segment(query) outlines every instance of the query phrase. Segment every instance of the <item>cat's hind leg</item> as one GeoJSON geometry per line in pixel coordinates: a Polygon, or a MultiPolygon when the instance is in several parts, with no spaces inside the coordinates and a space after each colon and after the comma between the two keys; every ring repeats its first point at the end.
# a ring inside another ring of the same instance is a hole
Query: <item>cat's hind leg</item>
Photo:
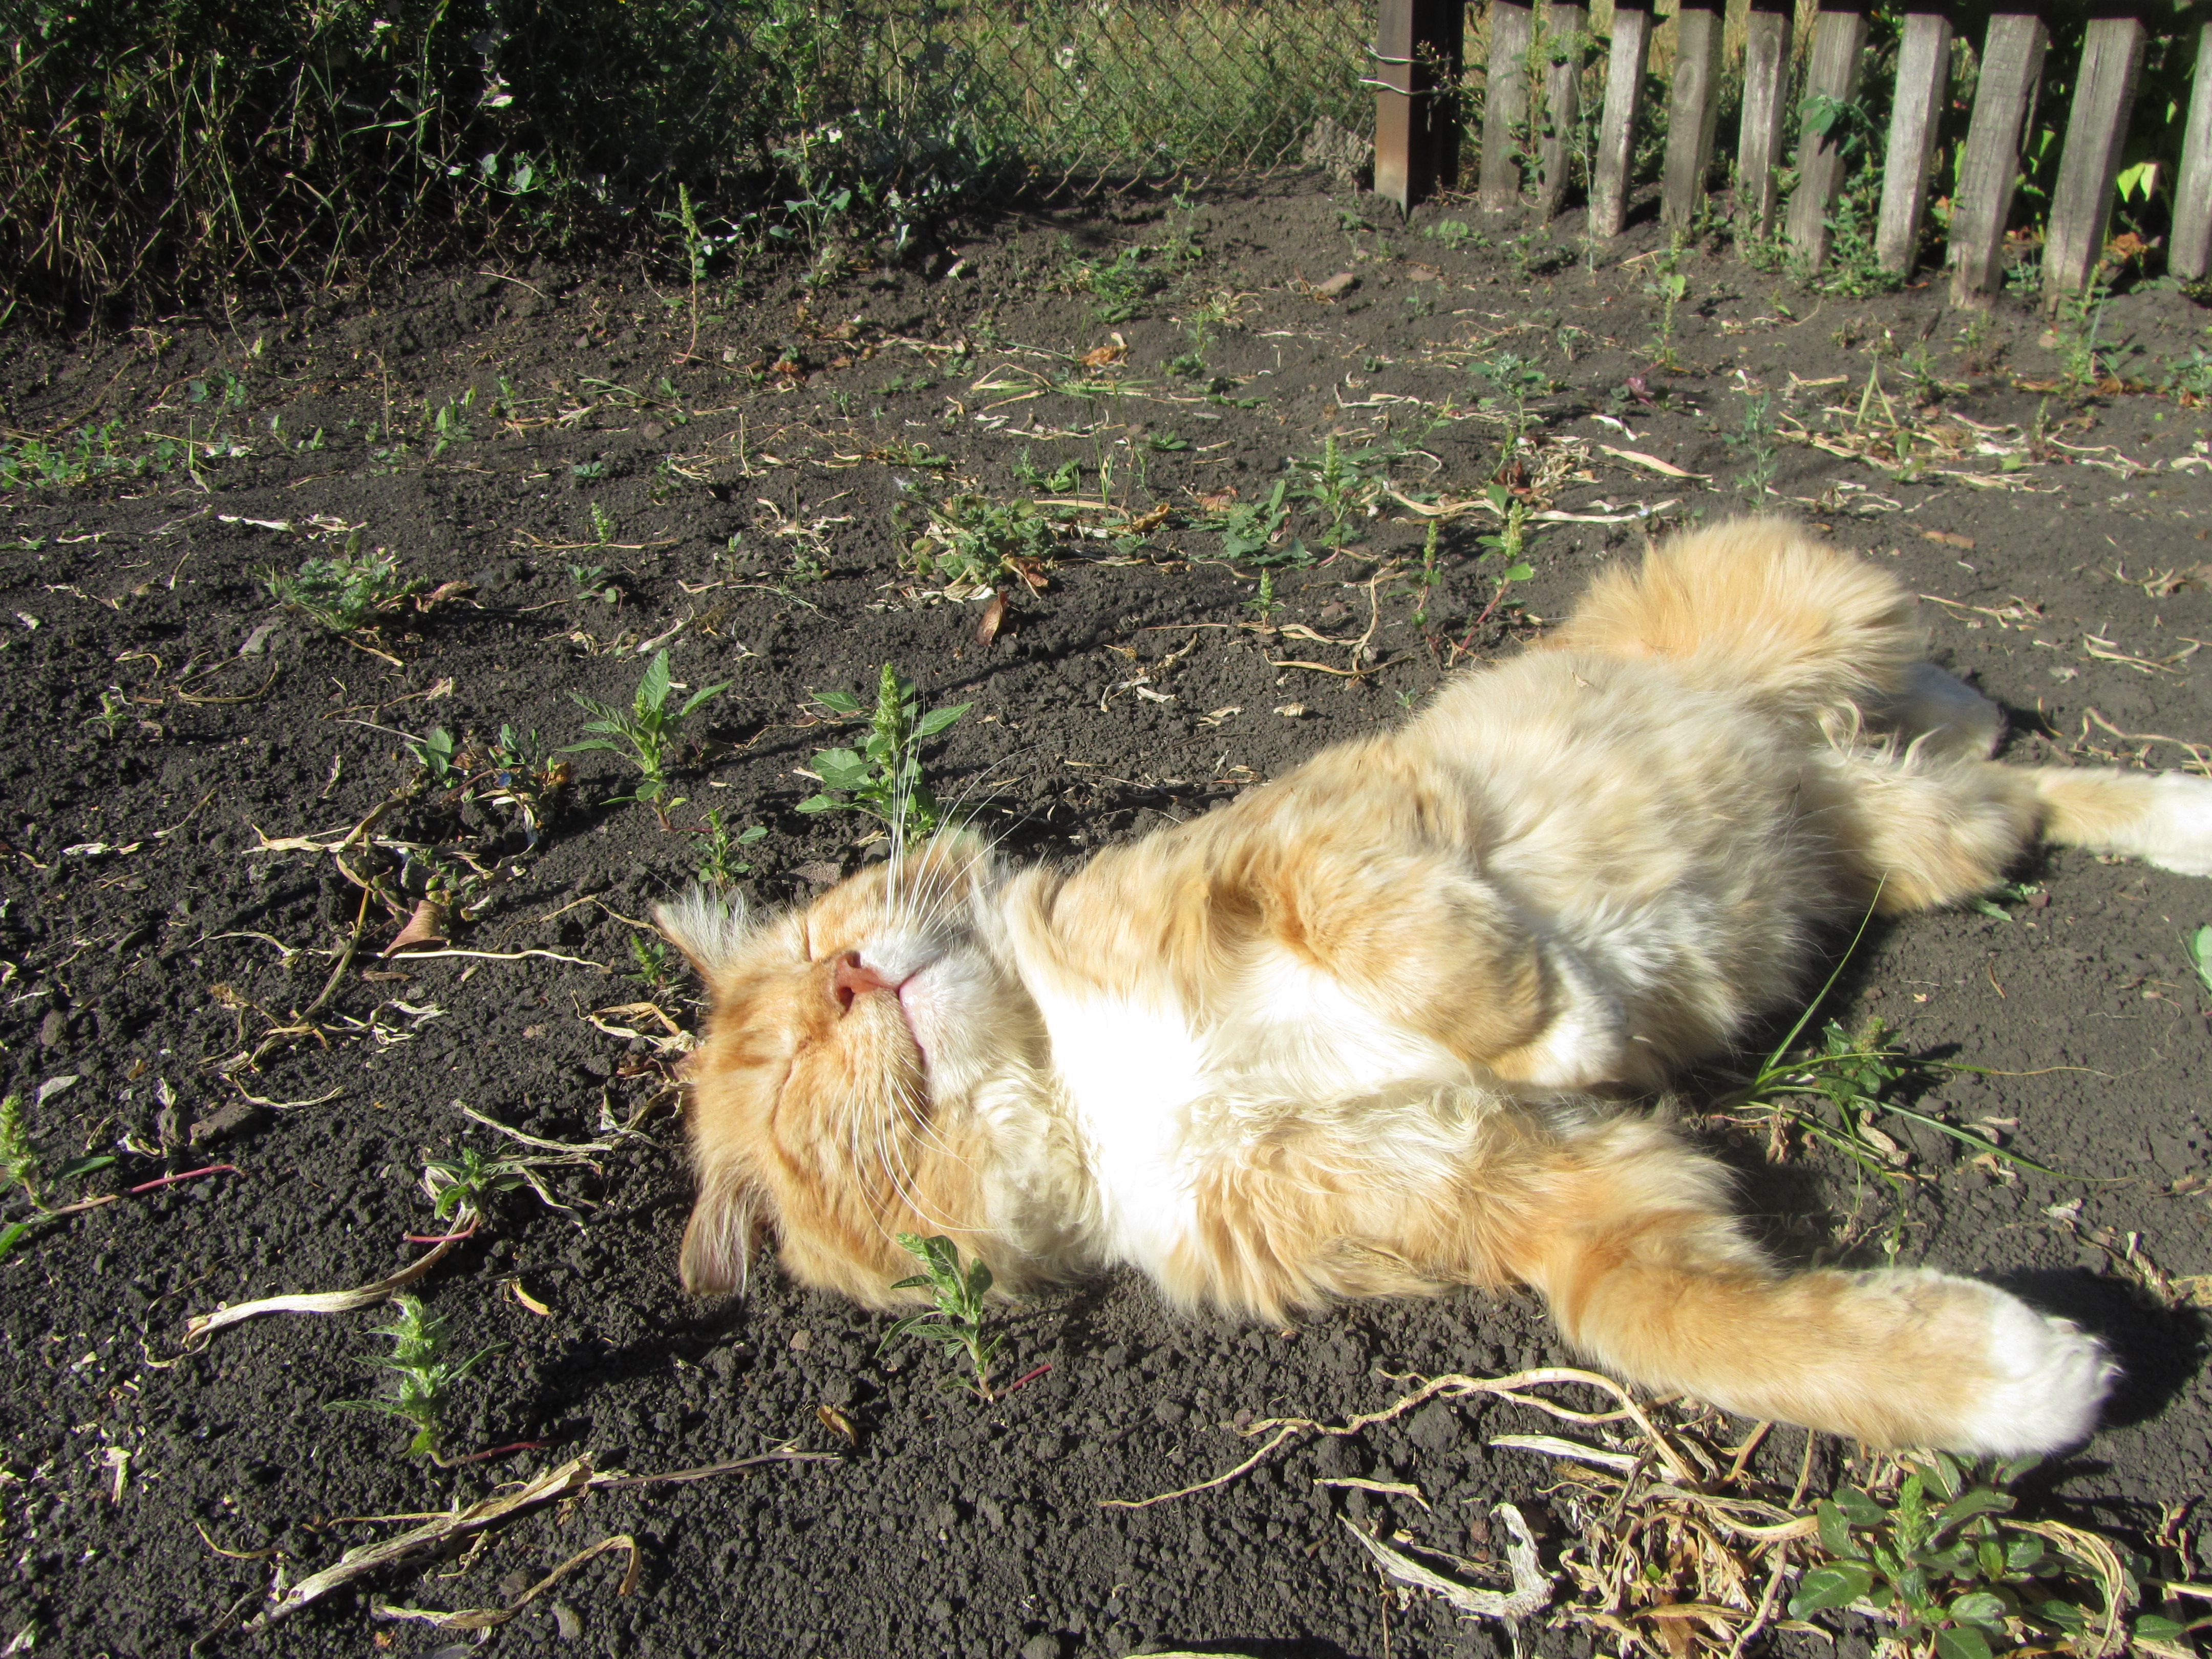
{"type": "Polygon", "coordinates": [[[1871,726],[1894,734],[1902,742],[1919,744],[1934,754],[1984,760],[1994,753],[2006,727],[2001,706],[1962,680],[1930,661],[1912,664],[1892,696],[1870,702],[1865,713],[1871,726]]]}
{"type": "Polygon", "coordinates": [[[1562,1143],[1528,1188],[1510,1267],[1545,1293],[1565,1335],[1611,1371],[1650,1388],[1680,1389],[1747,1416],[1779,1419],[1890,1446],[1930,1445],[1972,1453],[2048,1452],[2086,1437],[2116,1372],[2099,1343],[2067,1322],[2045,1316],[1995,1286],[1925,1269],[1784,1273],[1746,1238],[1725,1206],[1727,1173],[1656,1123],[1626,1119],[1596,1125],[1562,1143]]]}

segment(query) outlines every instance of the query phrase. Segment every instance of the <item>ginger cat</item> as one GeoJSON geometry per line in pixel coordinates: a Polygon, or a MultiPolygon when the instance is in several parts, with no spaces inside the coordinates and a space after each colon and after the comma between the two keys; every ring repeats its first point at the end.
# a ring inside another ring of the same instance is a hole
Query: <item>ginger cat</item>
{"type": "Polygon", "coordinates": [[[1945,906],[1990,889],[2037,838],[2130,854],[2185,873],[2212,874],[2212,781],[2178,775],[1996,765],[1996,707],[1926,661],[1911,596],[1887,574],[1772,519],[1698,531],[1599,578],[1563,628],[1514,660],[1459,676],[1399,730],[1339,744],[1224,809],[1066,867],[1011,868],[972,834],[953,834],[851,878],[802,910],[757,919],[699,894],[659,913],[708,985],[713,1013],[691,1068],[690,1133],[700,1191],[681,1251],[684,1283],[699,1293],[738,1287],[764,1232],[796,1279],[884,1307],[907,1267],[896,1232],[946,1233],[1012,1289],[1121,1262],[1141,1267],[1170,1297],[1276,1319],[1335,1298],[1522,1283],[1539,1288],[1574,1345],[1628,1380],[1869,1441],[2008,1454],[2059,1448],[2087,1434],[2114,1371],[2095,1340],[1988,1285],[1929,1270],[1786,1272],[1749,1241],[1730,1210],[1728,1172],[1672,1129],[1589,1093],[1646,1091],[1803,994],[1820,933],[1863,915],[1945,906]]]}

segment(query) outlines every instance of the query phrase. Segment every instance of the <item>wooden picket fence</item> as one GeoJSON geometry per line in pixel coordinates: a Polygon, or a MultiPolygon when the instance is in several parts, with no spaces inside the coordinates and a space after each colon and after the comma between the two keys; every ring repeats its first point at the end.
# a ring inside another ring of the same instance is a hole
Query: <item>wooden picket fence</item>
{"type": "MultiPolygon", "coordinates": [[[[1986,305],[2003,283],[2002,249],[2027,118],[2049,46],[2048,29],[2037,15],[1995,13],[1980,45],[1978,80],[1949,222],[1947,259],[1954,304],[1986,305]]],[[[2088,22],[2045,234],[2042,292],[2050,305],[2090,283],[2102,252],[2147,36],[2142,18],[2122,15],[2088,22]]],[[[1740,239],[1768,236],[1778,214],[1790,243],[1813,265],[1827,255],[1829,216],[1844,179],[1838,135],[1799,115],[1797,184],[1786,203],[1778,201],[1777,170],[1784,157],[1794,14],[1754,0],[1747,21],[1733,214],[1740,239]]],[[[1380,0],[1377,30],[1376,190],[1407,207],[1456,178],[1458,118],[1449,95],[1459,77],[1466,0],[1380,0]]],[[[1953,26],[1941,12],[1913,10],[1904,20],[1876,227],[1876,257],[1886,270],[1909,276],[1918,248],[1937,122],[1948,90],[1953,26]]],[[[1541,6],[1490,0],[1486,101],[1478,191],[1486,210],[1512,210],[1525,204],[1520,144],[1529,121],[1529,54],[1539,42],[1582,42],[1588,21],[1585,7],[1554,0],[1541,6]]],[[[1723,9],[1685,3],[1679,12],[1661,191],[1662,223],[1686,228],[1705,205],[1722,71],[1723,9]]],[[[1626,218],[1654,13],[1625,3],[1615,9],[1589,170],[1589,228],[1600,237],[1619,235],[1626,218]]],[[[2166,263],[2170,274],[2197,280],[2212,268],[2212,21],[2193,21],[2198,49],[2178,172],[2166,263]]],[[[1547,46],[1540,76],[1547,107],[1534,159],[1534,211],[1548,221],[1565,197],[1583,68],[1577,47],[1547,46]]],[[[1867,50],[1867,12],[1823,4],[1814,18],[1802,107],[1855,96],[1867,50]]]]}

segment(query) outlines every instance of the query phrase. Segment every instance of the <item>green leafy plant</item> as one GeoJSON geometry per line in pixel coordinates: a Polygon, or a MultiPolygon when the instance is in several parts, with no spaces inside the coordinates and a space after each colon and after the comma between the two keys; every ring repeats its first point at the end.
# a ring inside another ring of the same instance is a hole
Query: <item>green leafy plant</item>
{"type": "Polygon", "coordinates": [[[1497,574],[1502,585],[1527,580],[1534,573],[1525,559],[1530,510],[1528,500],[1502,483],[1491,483],[1483,490],[1484,498],[1498,520],[1494,532],[1478,535],[1476,539],[1486,556],[1493,554],[1500,558],[1505,567],[1497,574]]]}
{"type": "Polygon", "coordinates": [[[1660,315],[1655,331],[1651,356],[1653,366],[1675,371],[1681,366],[1674,344],[1677,308],[1688,293],[1688,276],[1680,269],[1681,256],[1680,248],[1671,247],[1655,256],[1652,264],[1653,277],[1643,284],[1643,292],[1660,301],[1660,315]]]}
{"type": "MultiPolygon", "coordinates": [[[[1788,1606],[1794,1619],[1848,1607],[1870,1611],[1892,1625],[1908,1652],[1939,1659],[1987,1659],[2020,1646],[2046,1650],[2088,1636],[2098,1613],[2082,1603],[2133,1595],[2133,1583],[2117,1583],[2074,1555],[2072,1529],[2008,1519],[2016,1501],[2008,1488],[2039,1461],[2032,1456],[1978,1468],[1937,1451],[1900,1461],[1903,1477],[1891,1495],[1844,1483],[1816,1506],[1820,1542],[1830,1559],[1804,1573],[1788,1606]]],[[[2137,1635],[2170,1638],[2184,1628],[2170,1620],[2138,1619],[2137,1635]]]]}
{"type": "Polygon", "coordinates": [[[1072,289],[1089,292],[1094,299],[1093,315],[1102,324],[1119,324],[1137,316],[1145,301],[1169,286],[1169,273],[1152,263],[1153,249],[1139,244],[1122,247],[1109,262],[1071,259],[1063,274],[1064,283],[1072,289]]]}
{"type": "Polygon", "coordinates": [[[1270,625],[1277,605],[1273,569],[1262,568],[1259,574],[1255,596],[1246,606],[1262,626],[1270,625]]]}
{"type": "Polygon", "coordinates": [[[666,941],[654,934],[634,933],[629,938],[635,975],[654,991],[665,988],[675,974],[675,962],[670,947],[666,941]]]}
{"type": "Polygon", "coordinates": [[[462,780],[455,764],[456,740],[449,728],[434,727],[421,738],[402,734],[402,742],[434,787],[444,788],[456,785],[462,780]]]}
{"type": "Polygon", "coordinates": [[[587,505],[595,546],[605,547],[612,544],[618,532],[618,526],[612,514],[596,500],[587,505]]]}
{"type": "Polygon", "coordinates": [[[2212,998],[2212,924],[2200,925],[2185,941],[2185,950],[2201,987],[2208,998],[2212,998]]]}
{"type": "Polygon", "coordinates": [[[730,686],[726,681],[695,691],[678,708],[669,707],[673,687],[665,648],[648,663],[627,710],[571,691],[572,699],[593,717],[583,729],[595,735],[566,747],[562,753],[602,751],[627,756],[638,769],[641,778],[631,798],[652,805],[664,829],[668,827],[665,807],[662,800],[683,721],[730,686]]]}
{"type": "Polygon", "coordinates": [[[566,565],[574,601],[597,600],[609,604],[615,604],[620,598],[619,587],[610,580],[606,568],[602,565],[571,564],[566,565]]]}
{"type": "Polygon", "coordinates": [[[1776,437],[1777,428],[1769,392],[1743,393],[1744,407],[1741,422],[1736,433],[1723,434],[1722,442],[1729,450],[1746,461],[1745,470],[1738,481],[1738,490],[1754,510],[1764,507],[1771,493],[1771,484],[1779,464],[1776,437]]]}
{"type": "Polygon", "coordinates": [[[1224,558],[1260,566],[1308,565],[1313,559],[1301,538],[1281,539],[1292,514],[1286,502],[1291,479],[1279,477],[1267,497],[1233,504],[1222,513],[1203,521],[1205,526],[1220,532],[1224,558]]]}
{"type": "Polygon", "coordinates": [[[363,554],[356,542],[333,556],[313,557],[302,562],[295,574],[270,571],[262,576],[263,586],[276,602],[305,615],[331,633],[344,635],[371,626],[379,616],[398,610],[405,599],[426,586],[422,580],[402,577],[396,560],[380,547],[363,554]]]}
{"type": "Polygon", "coordinates": [[[453,1158],[426,1158],[422,1184],[437,1218],[459,1231],[470,1231],[490,1216],[493,1200],[499,1194],[530,1183],[528,1173],[521,1160],[486,1157],[473,1147],[463,1146],[453,1158]]]}
{"type": "MultiPolygon", "coordinates": [[[[975,491],[939,495],[917,483],[909,484],[894,513],[895,522],[912,534],[905,551],[921,574],[952,585],[994,586],[1010,575],[1024,581],[1037,577],[1055,552],[1057,516],[1027,499],[1000,501],[975,491]]],[[[1078,465],[1072,461],[1046,481],[1048,487],[1073,488],[1071,475],[1078,465]]]]}
{"type": "Polygon", "coordinates": [[[817,750],[812,757],[814,770],[825,788],[797,804],[800,812],[855,810],[881,820],[901,839],[928,836],[941,824],[943,812],[923,776],[921,745],[950,727],[973,706],[969,702],[921,713],[916,686],[886,663],[881,669],[873,710],[866,712],[857,698],[842,692],[815,693],[815,701],[846,719],[868,719],[868,733],[859,747],[817,750]]]}
{"type": "Polygon", "coordinates": [[[1534,360],[1500,351],[1474,363],[1475,374],[1492,388],[1492,396],[1480,399],[1478,407],[1497,411],[1504,419],[1507,428],[1496,477],[1512,482],[1521,465],[1521,452],[1532,422],[1528,410],[1529,399],[1551,392],[1553,383],[1534,360]]]}
{"type": "Polygon", "coordinates": [[[76,1159],[48,1176],[30,1135],[27,1109],[21,1093],[10,1093],[0,1101],[0,1187],[20,1189],[21,1200],[9,1201],[27,1203],[30,1213],[0,1224],[0,1258],[8,1255],[40,1225],[55,1216],[49,1200],[54,1183],[77,1179],[118,1162],[113,1155],[96,1155],[76,1159]]]}
{"type": "Polygon", "coordinates": [[[503,1345],[493,1344],[459,1361],[450,1358],[450,1339],[444,1317],[428,1312],[418,1298],[403,1293],[394,1297],[392,1322],[371,1332],[392,1343],[391,1352],[379,1359],[378,1366],[398,1377],[391,1394],[369,1399],[331,1401],[331,1408],[368,1411],[398,1418],[412,1425],[415,1431],[406,1449],[409,1455],[427,1455],[441,1467],[447,1466],[440,1444],[454,1387],[503,1345]]]}
{"type": "Polygon", "coordinates": [[[705,838],[696,873],[701,883],[725,889],[754,869],[752,865],[738,860],[736,849],[763,839],[767,833],[765,827],[756,824],[733,835],[720,809],[709,809],[705,814],[705,838]]]}
{"type": "Polygon", "coordinates": [[[957,1247],[948,1237],[901,1233],[896,1242],[922,1263],[922,1272],[895,1282],[893,1291],[923,1290],[929,1293],[931,1308],[897,1321],[884,1337],[878,1352],[907,1337],[938,1343],[955,1362],[965,1356],[970,1374],[964,1382],[956,1377],[951,1386],[964,1389],[987,1402],[995,1398],[989,1377],[1002,1346],[1002,1338],[985,1330],[985,1298],[994,1282],[989,1268],[979,1259],[963,1267],[957,1247]]]}
{"type": "Polygon", "coordinates": [[[1303,482],[1299,495],[1318,509],[1325,523],[1317,539],[1334,554],[1362,537],[1355,521],[1365,514],[1380,496],[1382,485],[1382,475],[1366,470],[1377,456],[1374,447],[1346,451],[1339,445],[1334,434],[1325,435],[1323,451],[1317,456],[1303,457],[1292,463],[1293,475],[1303,482]]]}
{"type": "Polygon", "coordinates": [[[100,711],[84,719],[82,724],[100,726],[107,738],[112,742],[137,719],[127,697],[118,685],[111,685],[101,692],[100,711]]]}

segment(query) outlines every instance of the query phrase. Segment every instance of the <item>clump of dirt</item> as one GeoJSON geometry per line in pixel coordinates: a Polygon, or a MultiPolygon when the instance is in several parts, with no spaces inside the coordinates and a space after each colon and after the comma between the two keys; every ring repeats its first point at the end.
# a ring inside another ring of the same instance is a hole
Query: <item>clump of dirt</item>
{"type": "MultiPolygon", "coordinates": [[[[796,810],[852,728],[819,694],[869,698],[886,662],[918,681],[921,706],[974,705],[927,752],[933,781],[1025,854],[1065,857],[1207,809],[1543,629],[1597,568],[1669,526],[1762,504],[1806,517],[1927,594],[1940,659],[2007,705],[2014,760],[2206,767],[2212,455],[2190,367],[2205,319],[2178,293],[2131,292],[2074,318],[1947,310],[1940,282],[1863,300],[1818,295],[1643,228],[1600,248],[1444,203],[1401,225],[1371,200],[1291,179],[1184,207],[1145,202],[981,224],[927,266],[662,291],[616,270],[462,270],[282,314],[185,319],[111,342],[0,342],[10,486],[2,494],[0,1042],[46,1172],[112,1156],[46,1196],[125,1195],[38,1226],[0,1262],[6,1574],[0,1639],[35,1626],[37,1651],[137,1651],[211,1638],[349,1549],[584,1453],[599,1470],[677,1472],[786,1446],[837,1455],[679,1484],[600,1490],[315,1603],[262,1638],[271,1652],[431,1651],[461,1638],[379,1607],[502,1607],[582,1547],[628,1533],[644,1563],[626,1597],[622,1551],[579,1568],[507,1627],[605,1652],[1116,1655],[1157,1644],[1322,1654],[1504,1650],[1503,1637],[1382,1580],[1337,1517],[1502,1565],[1491,1504],[1521,1504],[1551,1555],[1583,1519],[1540,1462],[1486,1441],[1557,1426],[1524,1407],[1431,1405],[1360,1436],[1300,1446],[1226,1486],[1139,1510],[1101,1506],[1191,1485],[1243,1460],[1256,1418],[1341,1418],[1399,1396],[1386,1372],[1496,1372],[1569,1360],[1532,1299],[1352,1306],[1282,1331],[1181,1316],[1118,1278],[1006,1310],[999,1400],[963,1399],[930,1351],[880,1345],[886,1322],[763,1277],[726,1307],[687,1302],[672,1270],[688,1199],[672,1077],[696,994],[653,952],[649,906],[691,881],[721,824],[730,873],[762,905],[798,900],[880,850],[865,817],[796,810]],[[386,1389],[373,1313],[265,1315],[185,1345],[186,1318],[260,1296],[373,1284],[438,1246],[425,1161],[550,1153],[518,1136],[590,1150],[485,1198],[486,1221],[410,1288],[451,1323],[456,1357],[500,1346],[450,1392],[445,1452],[535,1444],[446,1469],[407,1458],[388,1419],[330,1407],[386,1389]],[[661,650],[681,700],[728,682],[679,726],[657,802],[619,754],[576,752],[589,698],[624,709],[661,650]],[[271,594],[348,595],[362,625],[338,635],[271,594]],[[431,948],[384,954],[418,915],[431,948]]],[[[2196,1383],[2207,1276],[2206,1000],[2184,940],[2212,915],[2212,888],[2131,864],[2057,854],[1991,906],[1879,929],[1836,988],[1834,1018],[1880,1015],[1907,1050],[1970,1063],[1912,1101],[2063,1174],[2027,1171],[1901,1119],[1885,1120],[1901,1191],[1746,1125],[1709,1126],[1744,1166],[1752,1203],[1815,1255],[1998,1273],[2110,1335],[2129,1372],[2104,1433],[2036,1478],[2049,1511],[2118,1531],[2184,1577],[2212,1419],[2196,1383]]],[[[1759,1453],[1794,1472],[1806,1443],[1786,1431],[1759,1453]]]]}

